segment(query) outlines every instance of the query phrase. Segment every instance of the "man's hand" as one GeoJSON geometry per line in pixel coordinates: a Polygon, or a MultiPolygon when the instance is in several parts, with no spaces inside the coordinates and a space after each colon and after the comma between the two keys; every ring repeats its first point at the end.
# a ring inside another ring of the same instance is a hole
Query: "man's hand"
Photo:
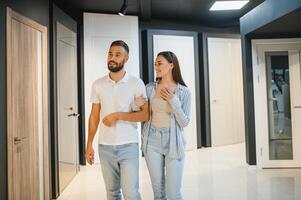
{"type": "Polygon", "coordinates": [[[95,164],[94,163],[94,150],[92,146],[93,145],[88,145],[86,149],[86,161],[91,165],[95,164]]]}
{"type": "Polygon", "coordinates": [[[103,124],[104,124],[109,127],[113,126],[119,118],[118,117],[118,113],[114,113],[110,114],[103,118],[103,124]]]}

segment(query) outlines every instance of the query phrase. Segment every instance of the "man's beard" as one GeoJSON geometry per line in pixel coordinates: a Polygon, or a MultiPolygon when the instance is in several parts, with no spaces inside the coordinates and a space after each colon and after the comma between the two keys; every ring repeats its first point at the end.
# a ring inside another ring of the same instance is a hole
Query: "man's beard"
{"type": "Polygon", "coordinates": [[[119,64],[115,62],[111,62],[113,61],[109,62],[108,63],[108,68],[110,72],[115,72],[113,73],[118,72],[123,69],[124,65],[124,63],[119,63],[119,64]],[[114,66],[110,67],[110,63],[112,63],[116,64],[114,67],[112,67],[114,66]]]}

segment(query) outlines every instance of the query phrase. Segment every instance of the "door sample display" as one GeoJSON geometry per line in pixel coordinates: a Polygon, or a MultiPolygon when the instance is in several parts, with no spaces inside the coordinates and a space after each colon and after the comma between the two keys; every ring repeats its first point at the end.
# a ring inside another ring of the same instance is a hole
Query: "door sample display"
{"type": "Polygon", "coordinates": [[[301,69],[300,65],[301,39],[282,39],[277,40],[253,40],[253,52],[254,95],[256,134],[256,144],[257,164],[259,168],[280,168],[301,167],[301,138],[300,134],[301,130],[301,69]]]}
{"type": "Polygon", "coordinates": [[[8,189],[9,199],[22,199],[26,200],[49,199],[49,164],[48,131],[48,116],[47,63],[47,28],[15,12],[8,8],[7,11],[7,100],[8,106],[7,110],[8,122],[8,189]]]}
{"type": "MultiPolygon", "coordinates": [[[[197,115],[196,102],[196,92],[195,67],[196,63],[195,63],[194,38],[193,36],[187,36],[165,35],[153,35],[153,58],[155,59],[158,53],[162,51],[172,51],[177,57],[179,61],[182,76],[184,81],[189,89],[191,93],[191,111],[190,122],[187,127],[184,128],[186,143],[186,150],[193,150],[197,148],[197,124],[196,119],[197,115]]],[[[154,82],[156,77],[154,76],[154,82]]],[[[154,73],[155,75],[155,68],[154,73]]]]}
{"type": "Polygon", "coordinates": [[[211,135],[212,141],[212,146],[220,146],[240,143],[244,142],[245,138],[244,116],[243,93],[242,68],[241,45],[241,40],[233,38],[208,38],[208,62],[209,74],[210,108],[211,135]]]}
{"type": "Polygon", "coordinates": [[[76,34],[66,27],[58,22],[56,23],[57,48],[57,83],[58,87],[57,90],[58,94],[57,98],[58,104],[58,154],[59,183],[60,194],[79,171],[78,138],[78,118],[77,87],[77,41],[76,34]]]}
{"type": "MultiPolygon", "coordinates": [[[[84,13],[84,67],[85,102],[85,116],[89,116],[92,105],[90,101],[90,98],[92,83],[99,78],[108,74],[107,63],[107,58],[110,45],[114,40],[123,40],[129,45],[129,59],[125,66],[127,73],[138,78],[140,75],[139,42],[138,16],[127,16],[121,17],[117,15],[93,13],[84,13]]],[[[96,134],[94,139],[93,146],[94,150],[98,148],[98,134],[96,134]]],[[[99,163],[98,151],[95,151],[95,163],[99,163]]],[[[88,117],[86,117],[86,127],[88,127],[88,117]]],[[[88,138],[88,131],[86,131],[86,138],[88,138]]],[[[140,132],[140,126],[138,126],[138,132],[140,132]]],[[[101,121],[104,116],[100,116],[101,121]]],[[[139,138],[140,134],[138,134],[139,138]]]]}

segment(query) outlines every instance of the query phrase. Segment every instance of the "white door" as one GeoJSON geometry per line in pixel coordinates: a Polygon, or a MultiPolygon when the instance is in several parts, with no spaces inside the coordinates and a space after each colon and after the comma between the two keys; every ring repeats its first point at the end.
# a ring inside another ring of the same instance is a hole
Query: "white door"
{"type": "MultiPolygon", "coordinates": [[[[138,16],[127,16],[121,17],[115,14],[84,13],[84,67],[85,103],[85,116],[89,116],[92,105],[90,101],[90,98],[92,83],[97,79],[108,74],[107,63],[107,56],[109,49],[111,43],[116,40],[123,40],[128,44],[130,52],[129,55],[129,59],[125,66],[126,72],[135,77],[140,77],[139,44],[139,37],[138,16]]],[[[93,142],[93,148],[98,150],[98,131],[93,142]]],[[[95,163],[99,163],[98,151],[95,151],[94,160],[95,163]]],[[[88,127],[88,122],[89,117],[86,117],[86,127],[88,127]]],[[[142,132],[139,125],[138,127],[138,133],[142,132]]],[[[88,128],[87,128],[86,134],[86,138],[88,138],[88,128]]],[[[137,137],[141,137],[139,133],[137,137]]],[[[100,116],[101,119],[103,116],[100,116]]]]}
{"type": "Polygon", "coordinates": [[[211,132],[212,146],[219,146],[240,143],[244,142],[245,135],[244,124],[243,86],[242,75],[241,39],[221,38],[208,38],[208,60],[209,76],[210,98],[210,110],[211,132]]]}
{"type": "Polygon", "coordinates": [[[57,58],[58,80],[58,148],[59,154],[58,158],[59,172],[59,188],[60,194],[77,173],[79,168],[78,149],[78,118],[79,114],[77,114],[78,110],[77,99],[77,64],[76,41],[76,34],[64,26],[57,22],[57,58]]]}
{"type": "Polygon", "coordinates": [[[196,112],[196,99],[195,92],[196,88],[195,81],[195,59],[194,48],[194,38],[191,36],[182,36],[160,35],[153,35],[153,47],[154,59],[158,53],[162,51],[171,51],[175,53],[179,61],[180,66],[181,70],[182,76],[191,93],[191,120],[188,126],[184,129],[186,142],[186,150],[192,150],[197,148],[197,135],[196,112]]]}
{"type": "Polygon", "coordinates": [[[278,168],[301,167],[301,78],[300,80],[301,72],[300,65],[301,39],[291,39],[289,40],[257,40],[253,41],[253,57],[254,89],[256,135],[257,163],[259,168],[278,168]]]}

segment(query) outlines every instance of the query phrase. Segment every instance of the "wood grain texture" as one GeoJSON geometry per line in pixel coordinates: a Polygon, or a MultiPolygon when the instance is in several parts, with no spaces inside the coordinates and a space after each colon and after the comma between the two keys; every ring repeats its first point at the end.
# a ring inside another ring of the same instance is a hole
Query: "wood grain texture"
{"type": "Polygon", "coordinates": [[[7,11],[7,95],[8,107],[7,111],[8,117],[8,171],[9,199],[29,199],[31,200],[40,199],[39,153],[44,153],[43,158],[44,199],[50,199],[49,192],[49,171],[48,128],[48,115],[47,61],[47,29],[43,26],[15,12],[8,8],[7,11]],[[42,35],[42,83],[38,83],[38,34],[40,31],[42,35]],[[38,112],[41,109],[43,114],[42,124],[43,136],[43,149],[39,149],[39,141],[38,112]],[[38,98],[39,91],[43,93],[42,106],[43,107],[39,109],[38,98]],[[42,84],[42,91],[38,90],[38,84],[42,84]],[[15,138],[22,140],[16,143],[15,138]]]}

